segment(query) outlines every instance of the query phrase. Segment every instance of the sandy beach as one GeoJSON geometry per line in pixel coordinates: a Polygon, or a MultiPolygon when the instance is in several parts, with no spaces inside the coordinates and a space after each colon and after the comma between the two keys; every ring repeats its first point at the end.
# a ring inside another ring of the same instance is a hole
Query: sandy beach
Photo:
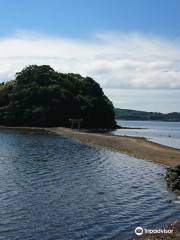
{"type": "Polygon", "coordinates": [[[57,127],[59,128],[49,128],[45,130],[67,137],[70,137],[78,140],[81,142],[95,146],[106,148],[124,153],[137,158],[141,159],[150,160],[157,163],[169,166],[174,166],[180,164],[180,150],[165,146],[155,143],[149,141],[142,137],[133,137],[119,136],[115,136],[110,134],[100,133],[92,133],[65,128],[57,127]]]}
{"type": "Polygon", "coordinates": [[[146,138],[140,137],[116,136],[111,134],[105,133],[95,133],[87,132],[84,130],[78,131],[74,129],[67,128],[61,127],[48,128],[26,127],[0,127],[0,129],[7,129],[29,131],[44,131],[75,139],[83,143],[88,144],[93,146],[105,148],[124,153],[139,159],[149,160],[163,165],[170,166],[175,166],[180,164],[180,150],[148,141],[146,138]]]}

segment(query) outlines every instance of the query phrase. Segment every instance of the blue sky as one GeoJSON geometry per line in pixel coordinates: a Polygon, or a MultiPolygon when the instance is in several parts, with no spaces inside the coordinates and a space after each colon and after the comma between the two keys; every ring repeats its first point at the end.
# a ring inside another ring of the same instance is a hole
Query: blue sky
{"type": "Polygon", "coordinates": [[[179,37],[180,33],[180,0],[33,0],[29,1],[19,0],[14,1],[6,0],[0,0],[0,30],[1,28],[0,34],[1,36],[13,33],[19,29],[23,29],[35,31],[40,31],[48,33],[81,38],[87,37],[91,33],[99,31],[137,31],[167,36],[168,37],[179,37]]]}
{"type": "Polygon", "coordinates": [[[78,72],[84,76],[89,75],[99,82],[116,107],[165,112],[174,111],[179,111],[180,101],[178,97],[180,92],[180,0],[174,0],[58,0],[33,0],[29,1],[19,0],[14,1],[0,0],[0,81],[13,79],[15,72],[30,64],[49,64],[58,71],[67,72],[71,71],[78,72]]]}

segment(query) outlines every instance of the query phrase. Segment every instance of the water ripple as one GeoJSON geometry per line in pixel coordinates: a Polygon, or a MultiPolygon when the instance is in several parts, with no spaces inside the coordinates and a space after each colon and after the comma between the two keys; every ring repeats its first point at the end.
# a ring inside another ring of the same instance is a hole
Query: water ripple
{"type": "Polygon", "coordinates": [[[59,239],[64,240],[119,239],[125,240],[132,236],[136,226],[155,227],[169,223],[180,217],[179,200],[175,198],[175,195],[167,191],[163,176],[165,169],[161,166],[156,165],[150,162],[136,159],[123,154],[113,152],[108,150],[98,149],[81,144],[76,141],[59,137],[55,135],[21,133],[8,131],[0,131],[0,240],[37,240],[41,239],[46,240],[52,240],[59,239]]]}

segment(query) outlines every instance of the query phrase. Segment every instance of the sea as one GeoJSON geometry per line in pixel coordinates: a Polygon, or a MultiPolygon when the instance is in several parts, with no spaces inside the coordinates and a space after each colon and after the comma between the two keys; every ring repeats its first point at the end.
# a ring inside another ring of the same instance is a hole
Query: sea
{"type": "Polygon", "coordinates": [[[52,134],[6,130],[0,130],[0,240],[96,240],[103,240],[107,239],[120,240],[127,240],[135,235],[134,231],[136,227],[140,227],[152,229],[161,227],[174,221],[180,217],[180,204],[175,194],[167,190],[166,183],[164,179],[164,175],[166,170],[163,166],[147,161],[130,157],[124,154],[94,147],[83,144],[71,139],[52,134]]]}
{"type": "Polygon", "coordinates": [[[180,149],[180,122],[170,122],[150,121],[132,121],[118,120],[116,121],[118,125],[123,127],[127,127],[127,129],[119,129],[112,132],[112,133],[116,135],[127,136],[138,136],[147,138],[147,140],[175,148],[180,149]]]}

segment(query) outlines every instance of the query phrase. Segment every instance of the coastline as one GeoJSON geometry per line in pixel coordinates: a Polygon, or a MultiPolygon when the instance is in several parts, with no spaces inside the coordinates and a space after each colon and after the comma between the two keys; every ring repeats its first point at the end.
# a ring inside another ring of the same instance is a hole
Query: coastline
{"type": "Polygon", "coordinates": [[[71,137],[72,138],[80,141],[80,142],[95,146],[101,147],[113,150],[127,154],[136,158],[147,160],[160,164],[168,166],[175,166],[180,164],[180,150],[170,147],[166,146],[156,143],[148,141],[146,138],[140,137],[117,136],[105,133],[91,133],[83,131],[79,131],[71,129],[59,127],[54,128],[46,128],[47,131],[67,137],[71,137]]]}
{"type": "MultiPolygon", "coordinates": [[[[97,147],[105,148],[124,153],[126,154],[140,159],[149,160],[155,163],[160,164],[167,166],[175,166],[180,164],[180,150],[158,144],[157,143],[149,142],[146,138],[140,137],[134,137],[118,136],[107,133],[95,133],[89,132],[85,130],[78,131],[73,129],[58,127],[49,128],[35,127],[12,127],[0,126],[0,130],[10,130],[21,131],[31,133],[56,134],[65,137],[71,138],[79,141],[83,143],[97,147]]],[[[178,218],[177,221],[170,225],[164,227],[169,228],[175,230],[173,235],[156,234],[148,235],[144,234],[140,237],[129,238],[132,240],[136,240],[138,239],[145,240],[162,240],[164,239],[169,240],[173,240],[179,239],[180,233],[179,231],[180,221],[178,218]]]]}
{"type": "Polygon", "coordinates": [[[6,129],[30,131],[45,131],[51,133],[57,134],[65,137],[69,137],[79,141],[83,143],[97,147],[100,147],[124,153],[133,157],[140,159],[148,160],[153,162],[159,164],[172,167],[180,164],[180,150],[149,141],[143,137],[138,137],[120,136],[114,135],[107,133],[92,133],[85,130],[78,131],[74,129],[59,127],[46,128],[40,127],[11,127],[1,126],[0,129],[6,129]]]}

